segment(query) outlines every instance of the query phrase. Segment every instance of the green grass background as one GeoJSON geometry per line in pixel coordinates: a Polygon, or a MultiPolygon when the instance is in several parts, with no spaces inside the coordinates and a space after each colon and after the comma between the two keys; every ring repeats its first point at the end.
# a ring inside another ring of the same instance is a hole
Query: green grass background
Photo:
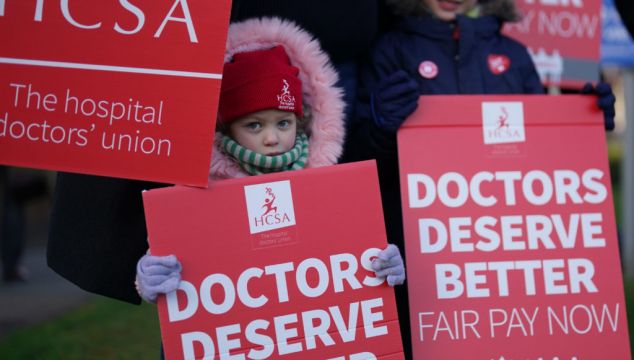
{"type": "Polygon", "coordinates": [[[149,304],[137,306],[105,298],[99,298],[62,317],[35,326],[17,331],[0,341],[0,359],[6,360],[47,359],[149,359],[158,360],[160,355],[160,331],[156,306],[149,304]]]}

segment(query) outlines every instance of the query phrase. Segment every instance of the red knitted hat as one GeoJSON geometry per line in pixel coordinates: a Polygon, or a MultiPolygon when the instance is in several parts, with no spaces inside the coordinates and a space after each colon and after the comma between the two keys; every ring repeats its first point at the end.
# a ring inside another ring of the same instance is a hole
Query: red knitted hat
{"type": "Polygon", "coordinates": [[[281,45],[270,49],[235,54],[231,62],[225,63],[219,102],[219,114],[218,121],[227,124],[239,117],[255,112],[268,109],[275,109],[295,113],[298,117],[302,118],[302,95],[301,82],[298,77],[299,69],[291,65],[288,55],[281,45]]]}

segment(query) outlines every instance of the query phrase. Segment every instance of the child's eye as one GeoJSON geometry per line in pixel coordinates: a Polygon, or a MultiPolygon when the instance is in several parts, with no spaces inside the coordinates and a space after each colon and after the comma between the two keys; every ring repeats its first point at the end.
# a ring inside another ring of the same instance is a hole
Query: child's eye
{"type": "Polygon", "coordinates": [[[255,121],[245,124],[244,126],[250,130],[256,131],[260,129],[261,128],[261,124],[259,122],[255,121]]]}
{"type": "Polygon", "coordinates": [[[278,127],[284,129],[285,129],[291,126],[291,121],[286,119],[278,122],[278,127]]]}

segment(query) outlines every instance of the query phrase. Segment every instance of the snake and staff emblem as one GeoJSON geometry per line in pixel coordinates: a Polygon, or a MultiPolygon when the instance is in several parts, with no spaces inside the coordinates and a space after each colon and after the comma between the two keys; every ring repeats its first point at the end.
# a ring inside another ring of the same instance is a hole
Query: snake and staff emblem
{"type": "Polygon", "coordinates": [[[266,192],[267,196],[264,201],[264,204],[260,207],[265,208],[265,211],[262,216],[266,216],[267,214],[271,212],[276,213],[277,211],[277,206],[273,206],[276,198],[275,195],[270,187],[266,187],[266,192]]]}
{"type": "Polygon", "coordinates": [[[289,84],[286,79],[282,79],[283,81],[282,93],[281,95],[283,96],[290,95],[289,86],[290,88],[289,84]]]}
{"type": "Polygon", "coordinates": [[[498,121],[498,128],[496,129],[500,129],[504,127],[508,128],[509,126],[508,121],[508,117],[509,115],[505,107],[501,107],[501,110],[503,114],[499,116],[498,121]]]}

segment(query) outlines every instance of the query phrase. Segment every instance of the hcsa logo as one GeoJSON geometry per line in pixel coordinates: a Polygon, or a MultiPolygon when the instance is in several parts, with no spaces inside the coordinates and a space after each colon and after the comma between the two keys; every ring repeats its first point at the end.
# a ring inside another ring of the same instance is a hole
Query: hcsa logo
{"type": "Polygon", "coordinates": [[[482,102],[482,113],[484,144],[491,144],[504,143],[525,142],[524,114],[522,102],[482,102]]]}
{"type": "Polygon", "coordinates": [[[278,107],[280,110],[284,110],[295,111],[295,98],[290,92],[290,85],[286,79],[282,79],[283,82],[281,92],[277,95],[277,99],[279,103],[278,107]]]}
{"type": "Polygon", "coordinates": [[[251,234],[292,226],[296,224],[290,184],[289,180],[246,186],[244,187],[250,230],[251,234]]]}

